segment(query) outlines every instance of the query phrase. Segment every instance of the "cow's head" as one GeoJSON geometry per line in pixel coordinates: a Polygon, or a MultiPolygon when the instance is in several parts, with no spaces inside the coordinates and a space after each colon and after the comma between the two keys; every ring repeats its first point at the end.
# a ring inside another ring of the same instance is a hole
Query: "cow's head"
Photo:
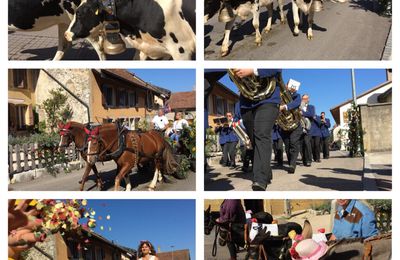
{"type": "Polygon", "coordinates": [[[68,29],[65,33],[65,37],[67,41],[72,41],[77,38],[85,38],[89,36],[93,33],[97,31],[102,27],[102,23],[104,20],[106,12],[106,7],[103,5],[101,0],[83,0],[77,9],[68,29]]]}

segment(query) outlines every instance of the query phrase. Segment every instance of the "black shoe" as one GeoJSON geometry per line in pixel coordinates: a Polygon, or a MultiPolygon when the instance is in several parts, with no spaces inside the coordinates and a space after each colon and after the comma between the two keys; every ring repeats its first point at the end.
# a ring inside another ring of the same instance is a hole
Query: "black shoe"
{"type": "Polygon", "coordinates": [[[294,174],[295,172],[295,166],[289,166],[288,171],[289,174],[294,174]]]}
{"type": "Polygon", "coordinates": [[[304,163],[304,166],[309,167],[311,167],[311,162],[308,162],[304,163]]]}
{"type": "Polygon", "coordinates": [[[234,163],[230,165],[230,169],[234,169],[238,166],[234,163]]]}
{"type": "Polygon", "coordinates": [[[257,182],[253,182],[252,186],[252,190],[255,191],[265,191],[266,189],[267,188],[263,186],[257,182]]]}
{"type": "Polygon", "coordinates": [[[243,172],[247,173],[251,173],[252,171],[252,167],[250,166],[243,166],[242,169],[243,172]]]}
{"type": "Polygon", "coordinates": [[[321,160],[319,159],[314,162],[321,163],[321,160]]]}

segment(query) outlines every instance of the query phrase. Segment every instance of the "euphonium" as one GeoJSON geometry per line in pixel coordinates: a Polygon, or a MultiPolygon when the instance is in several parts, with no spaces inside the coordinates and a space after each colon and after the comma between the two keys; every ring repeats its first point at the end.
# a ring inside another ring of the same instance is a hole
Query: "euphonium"
{"type": "MultiPolygon", "coordinates": [[[[292,131],[296,129],[298,127],[301,120],[302,116],[298,108],[293,110],[288,110],[280,111],[279,115],[277,119],[277,123],[280,127],[282,129],[285,131],[292,131]]],[[[285,85],[283,81],[281,73],[279,73],[277,77],[277,83],[280,89],[281,103],[281,105],[286,105],[291,102],[292,102],[292,98],[290,93],[289,90],[287,90],[285,85]]]]}
{"type": "Polygon", "coordinates": [[[240,78],[236,76],[233,69],[228,69],[228,74],[230,78],[233,82],[238,88],[240,92],[244,97],[253,101],[259,101],[267,98],[272,95],[275,89],[276,85],[276,81],[275,77],[265,78],[261,78],[255,75],[243,78],[240,78]]]}

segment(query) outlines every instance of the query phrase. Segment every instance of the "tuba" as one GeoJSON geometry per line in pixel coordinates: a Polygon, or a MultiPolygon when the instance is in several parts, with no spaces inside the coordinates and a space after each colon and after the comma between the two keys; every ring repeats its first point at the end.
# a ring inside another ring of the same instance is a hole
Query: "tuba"
{"type": "Polygon", "coordinates": [[[233,69],[228,69],[228,74],[233,83],[237,86],[240,92],[244,97],[253,101],[259,101],[267,98],[272,95],[275,90],[276,84],[276,80],[274,77],[266,78],[261,78],[255,75],[243,78],[240,78],[236,76],[233,69]]]}
{"type": "MultiPolygon", "coordinates": [[[[290,111],[286,110],[284,111],[280,111],[279,115],[276,122],[280,127],[282,129],[285,131],[292,131],[296,129],[299,125],[300,122],[302,118],[302,116],[298,108],[290,111]]],[[[293,101],[290,93],[286,88],[282,78],[282,74],[280,72],[277,77],[277,83],[280,89],[281,103],[281,105],[285,105],[293,101]]]]}

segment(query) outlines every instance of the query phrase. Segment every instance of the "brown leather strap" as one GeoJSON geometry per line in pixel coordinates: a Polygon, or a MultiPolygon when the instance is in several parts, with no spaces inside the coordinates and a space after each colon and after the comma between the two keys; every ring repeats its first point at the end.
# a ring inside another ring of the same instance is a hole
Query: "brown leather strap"
{"type": "Polygon", "coordinates": [[[368,242],[364,244],[364,251],[363,260],[371,260],[372,246],[373,245],[369,242],[368,242]]]}
{"type": "Polygon", "coordinates": [[[267,260],[268,258],[268,256],[267,255],[264,247],[263,244],[260,244],[259,249],[259,256],[258,260],[267,260]],[[261,257],[264,256],[264,258],[261,257]]]}

